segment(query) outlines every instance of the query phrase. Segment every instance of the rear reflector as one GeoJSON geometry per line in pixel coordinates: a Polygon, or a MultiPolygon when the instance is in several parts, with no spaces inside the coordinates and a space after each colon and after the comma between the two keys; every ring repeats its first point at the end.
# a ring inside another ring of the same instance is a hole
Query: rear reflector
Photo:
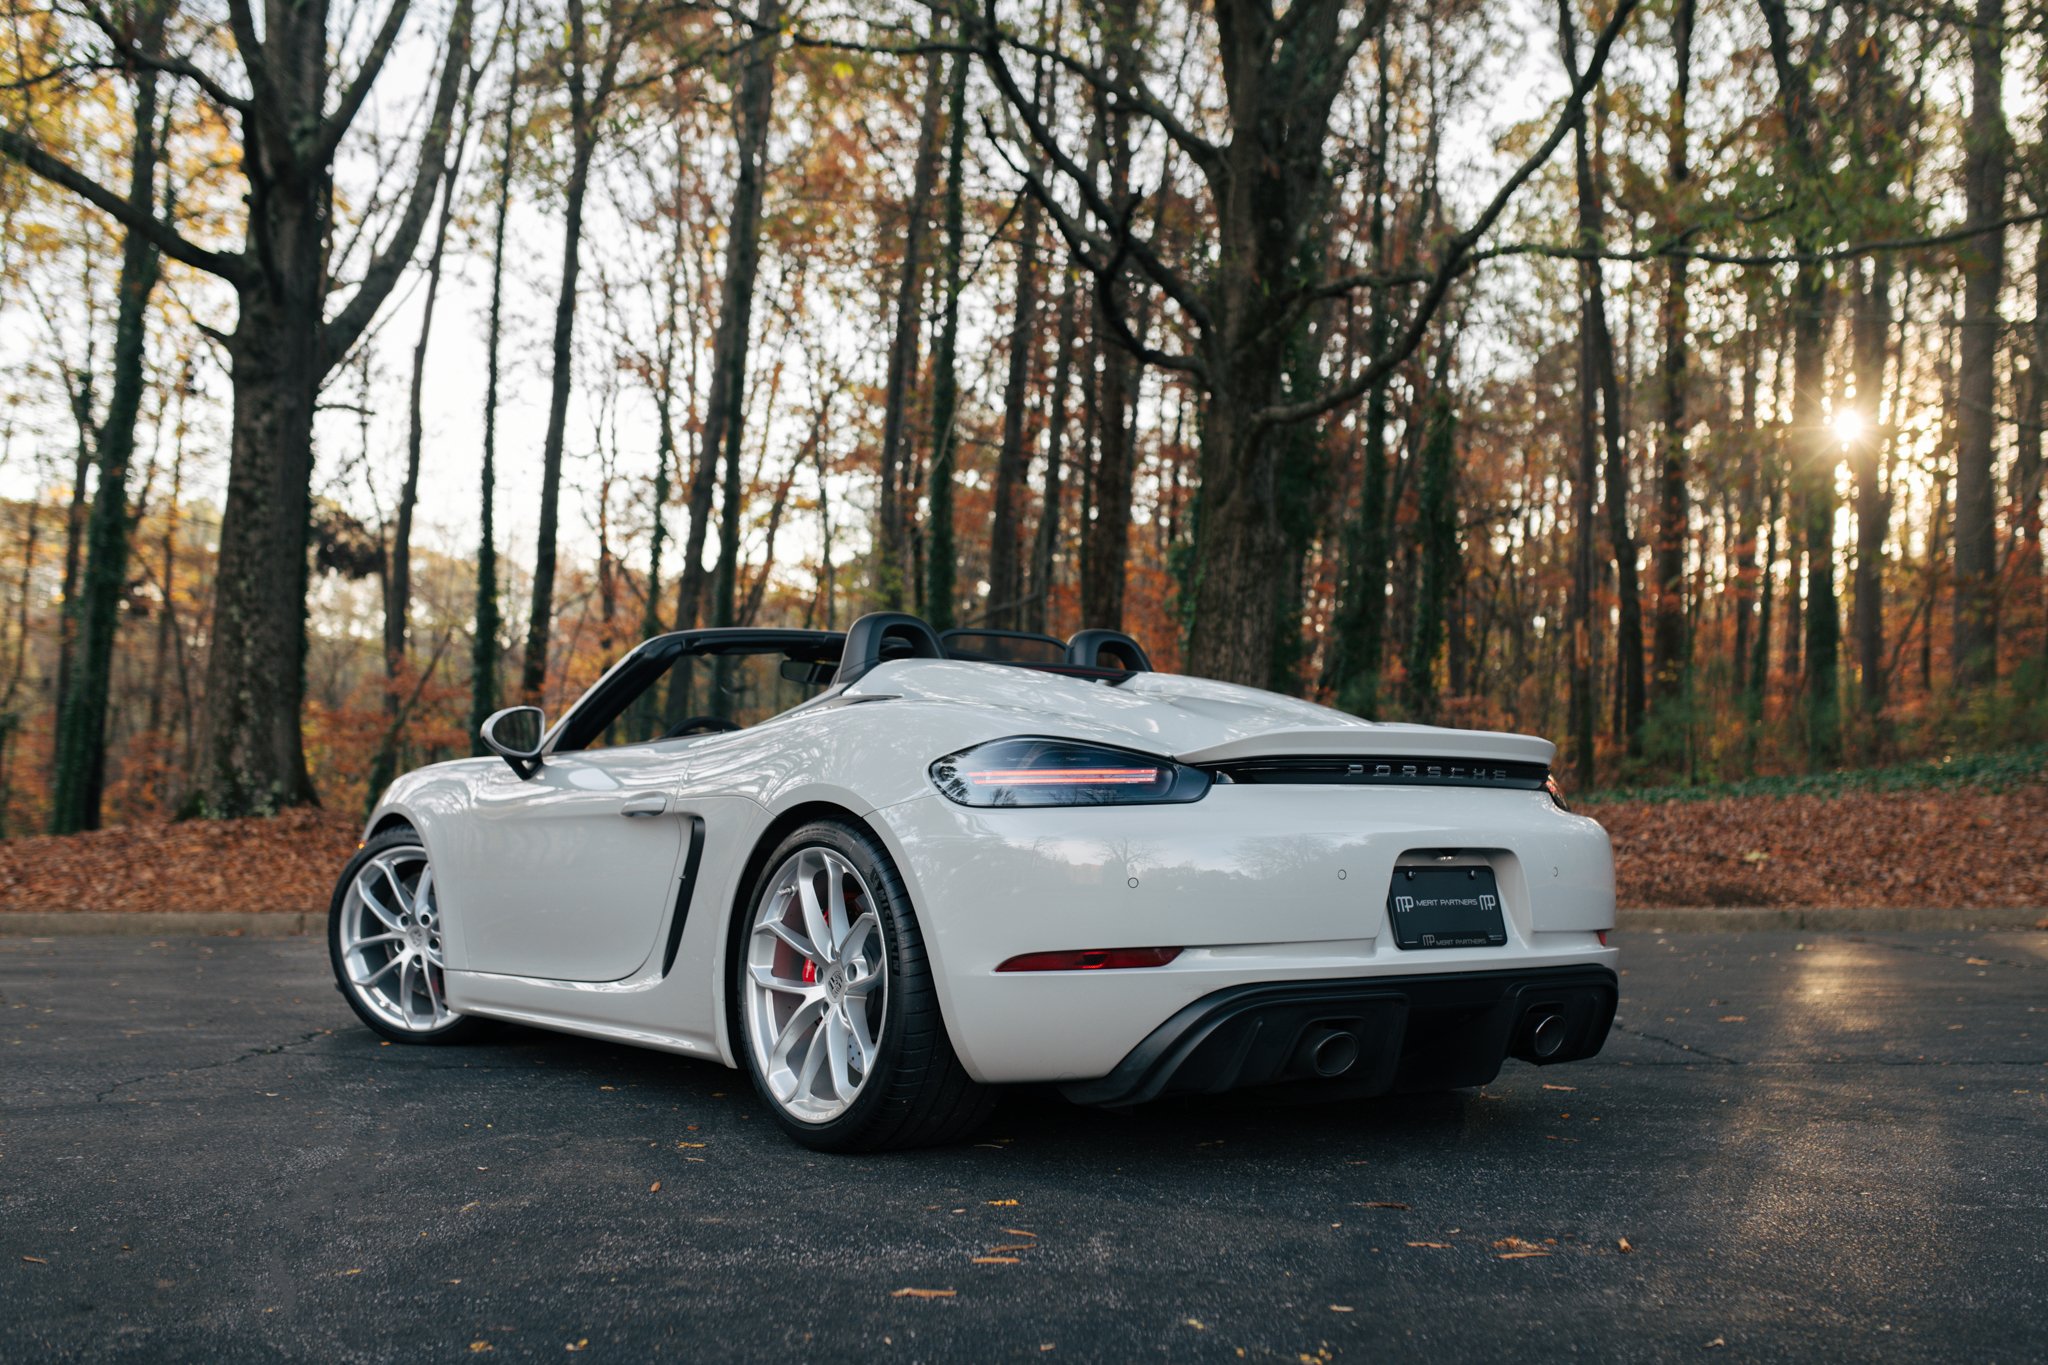
{"type": "Polygon", "coordinates": [[[1605,947],[1608,943],[1608,935],[1610,931],[1606,930],[1597,930],[1596,932],[1600,946],[1605,947]]]}
{"type": "Polygon", "coordinates": [[[1026,972],[1145,968],[1165,965],[1178,957],[1183,950],[1178,947],[1163,948],[1123,948],[1031,953],[1010,958],[998,966],[997,972],[1026,972]]]}

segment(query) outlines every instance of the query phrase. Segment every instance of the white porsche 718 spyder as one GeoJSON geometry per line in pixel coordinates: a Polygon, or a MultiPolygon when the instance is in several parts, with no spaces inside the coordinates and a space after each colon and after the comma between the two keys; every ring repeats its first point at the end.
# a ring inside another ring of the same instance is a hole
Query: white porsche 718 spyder
{"type": "Polygon", "coordinates": [[[1004,1083],[1056,1083],[1075,1101],[1109,1106],[1249,1086],[1333,1098],[1485,1084],[1509,1056],[1540,1064],[1587,1058],[1603,1045],[1616,1007],[1612,850],[1599,824],[1567,811],[1548,772],[1555,748],[1537,737],[1372,722],[1257,689],[1156,672],[1128,635],[1086,630],[1069,641],[1000,631],[935,632],[915,616],[878,612],[844,632],[709,628],[655,637],[618,662],[550,728],[536,707],[501,710],[481,731],[493,757],[438,763],[400,778],[383,796],[333,896],[329,946],[340,989],[366,1025],[390,1040],[439,1043],[495,1018],[743,1066],[785,1130],[810,1147],[841,1152],[954,1141],[982,1122],[1004,1083]]]}

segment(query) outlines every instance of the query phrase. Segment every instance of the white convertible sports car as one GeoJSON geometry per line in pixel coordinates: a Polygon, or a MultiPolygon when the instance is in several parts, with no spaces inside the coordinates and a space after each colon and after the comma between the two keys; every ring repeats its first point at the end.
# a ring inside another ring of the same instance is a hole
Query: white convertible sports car
{"type": "Polygon", "coordinates": [[[401,777],[383,796],[331,902],[330,949],[340,989],[365,1024],[390,1040],[438,1043],[496,1018],[743,1066],[786,1131],[806,1145],[835,1152],[948,1142],[976,1127],[1005,1083],[1058,1083],[1073,1100],[1109,1106],[1249,1086],[1330,1098],[1485,1084],[1509,1056],[1544,1065],[1592,1056],[1605,1042],[1616,1004],[1611,845],[1598,823],[1567,812],[1548,773],[1554,746],[1536,737],[1372,722],[1256,689],[1155,672],[1128,635],[1088,630],[1071,639],[988,631],[935,632],[916,617],[881,612],[839,631],[701,629],[653,638],[616,663],[551,729],[531,706],[500,711],[482,729],[494,757],[440,763],[401,777]]]}

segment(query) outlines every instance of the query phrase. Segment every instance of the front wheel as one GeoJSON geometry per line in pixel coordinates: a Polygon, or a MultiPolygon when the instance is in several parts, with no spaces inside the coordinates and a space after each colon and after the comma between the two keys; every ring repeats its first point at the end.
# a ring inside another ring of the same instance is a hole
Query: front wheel
{"type": "Polygon", "coordinates": [[[741,919],[735,987],[744,1064],[785,1132],[818,1151],[847,1152],[935,1145],[957,1140],[985,1121],[996,1093],[968,1078],[944,1030],[929,962],[909,896],[888,856],[867,831],[838,821],[819,821],[793,832],[771,855],[741,919]]]}
{"type": "Polygon", "coordinates": [[[337,885],[330,908],[329,947],[338,988],[364,1023],[387,1040],[416,1043],[446,1043],[470,1035],[477,1025],[448,1006],[443,959],[439,901],[427,852],[415,831],[398,827],[371,838],[349,862],[337,885]]]}

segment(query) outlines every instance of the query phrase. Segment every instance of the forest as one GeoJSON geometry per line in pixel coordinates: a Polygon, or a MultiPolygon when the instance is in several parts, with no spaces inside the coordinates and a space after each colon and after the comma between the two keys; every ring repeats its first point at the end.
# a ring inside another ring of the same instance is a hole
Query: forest
{"type": "Polygon", "coordinates": [[[2048,408],[2048,7],[2023,0],[781,0],[6,0],[0,117],[0,835],[322,806],[357,812],[407,766],[471,753],[481,718],[521,699],[557,712],[639,638],[704,625],[842,626],[873,608],[913,609],[941,627],[1131,631],[1161,667],[1275,689],[1370,717],[1529,730],[1552,738],[1573,791],[1716,782],[1988,752],[2048,740],[2048,605],[2042,558],[2043,420],[2048,408]]]}

